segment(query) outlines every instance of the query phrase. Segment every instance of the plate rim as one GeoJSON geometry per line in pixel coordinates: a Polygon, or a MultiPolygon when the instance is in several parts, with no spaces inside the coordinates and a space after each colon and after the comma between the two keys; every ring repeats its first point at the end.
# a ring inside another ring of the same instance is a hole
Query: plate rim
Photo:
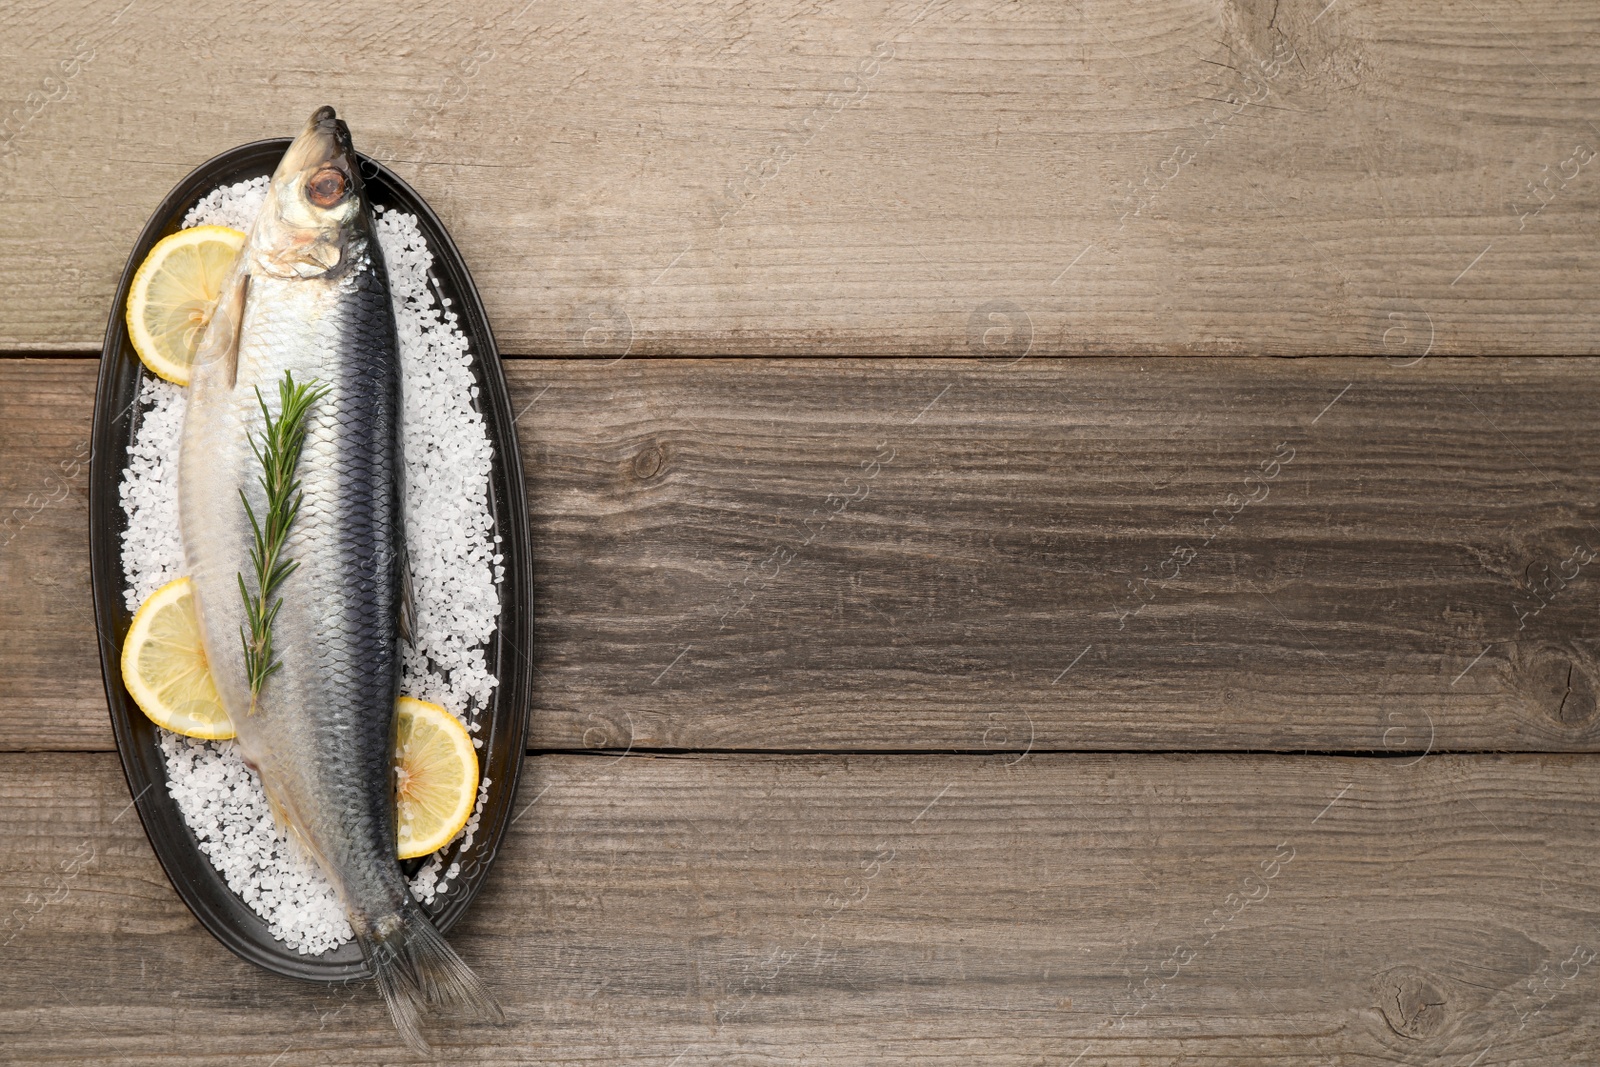
{"type": "MultiPolygon", "coordinates": [[[[365,961],[349,958],[352,942],[319,956],[302,956],[270,936],[262,919],[234,894],[197,844],[167,790],[165,763],[155,742],[156,730],[128,696],[121,680],[120,649],[131,615],[123,604],[121,532],[126,526],[119,493],[128,448],[142,413],[135,384],[131,401],[111,412],[130,374],[136,382],[146,374],[126,338],[125,307],[134,272],[157,240],[178,227],[185,212],[214,188],[273,170],[291,138],[252,140],[216,154],[180,179],[155,208],[134,242],[112,302],[97,376],[91,435],[89,517],[91,588],[103,684],[121,766],[147,839],[174,890],[200,924],[235,955],[281,975],[312,981],[337,982],[370,977],[365,961]],[[200,878],[181,861],[186,850],[191,864],[203,864],[200,878]],[[140,741],[138,722],[149,726],[148,742],[140,741]]],[[[451,298],[450,308],[469,343],[480,411],[493,448],[489,493],[502,560],[501,611],[489,648],[498,683],[488,703],[480,776],[493,776],[491,800],[486,803],[471,853],[447,893],[425,908],[443,934],[461,919],[487,879],[513,818],[510,812],[522,766],[532,700],[534,576],[525,477],[503,364],[483,302],[465,261],[442,221],[418,192],[381,162],[357,153],[363,179],[388,186],[385,207],[415,214],[434,261],[430,274],[436,290],[451,298]]]]}

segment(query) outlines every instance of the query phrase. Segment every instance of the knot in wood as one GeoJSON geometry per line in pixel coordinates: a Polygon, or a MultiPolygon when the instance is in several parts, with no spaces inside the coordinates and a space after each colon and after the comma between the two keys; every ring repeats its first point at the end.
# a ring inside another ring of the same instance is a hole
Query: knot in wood
{"type": "Polygon", "coordinates": [[[1445,1023],[1447,998],[1434,981],[1421,972],[1406,969],[1386,974],[1379,982],[1379,1007],[1389,1028],[1398,1036],[1412,1040],[1422,1040],[1438,1033],[1445,1023]]]}
{"type": "Polygon", "coordinates": [[[1564,727],[1579,728],[1589,725],[1595,718],[1597,705],[1594,685],[1584,667],[1564,652],[1554,649],[1542,649],[1534,652],[1527,658],[1523,671],[1524,685],[1542,710],[1564,727]]]}
{"type": "Polygon", "coordinates": [[[661,448],[655,445],[650,445],[637,454],[633,462],[633,469],[635,476],[642,480],[647,480],[657,475],[665,465],[665,456],[661,448]]]}

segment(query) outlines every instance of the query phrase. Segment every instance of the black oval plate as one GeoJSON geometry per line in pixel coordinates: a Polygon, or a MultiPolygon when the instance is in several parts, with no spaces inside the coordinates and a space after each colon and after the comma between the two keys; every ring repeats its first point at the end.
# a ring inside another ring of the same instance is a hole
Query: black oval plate
{"type": "MultiPolygon", "coordinates": [[[[243,144],[204,163],[177,185],[155,211],[132,250],[111,309],[97,387],[90,472],[90,538],[93,592],[102,670],[115,737],[132,796],[152,846],[175,889],[202,924],[239,957],[286,976],[332,982],[370,975],[354,942],[318,956],[302,956],[272,937],[265,922],[233,893],[202,852],[167,789],[165,764],[156,728],[126,693],[120,674],[120,649],[132,617],[124,606],[121,537],[127,525],[118,491],[141,410],[136,401],[144,369],[126,336],[125,304],[133,274],[157,241],[178,229],[186,212],[216,187],[272,173],[290,141],[285,137],[243,144]]],[[[445,866],[459,862],[462,868],[447,892],[424,907],[442,932],[458,921],[482,885],[510,821],[532,688],[532,563],[522,469],[504,373],[483,306],[463,260],[439,219],[418,194],[387,168],[363,156],[360,167],[372,203],[415,215],[435,261],[430,276],[436,297],[447,297],[470,344],[479,402],[494,449],[490,498],[504,566],[499,623],[486,653],[487,667],[500,678],[480,731],[482,773],[493,781],[472,847],[462,856],[459,841],[446,852],[445,866]]]]}

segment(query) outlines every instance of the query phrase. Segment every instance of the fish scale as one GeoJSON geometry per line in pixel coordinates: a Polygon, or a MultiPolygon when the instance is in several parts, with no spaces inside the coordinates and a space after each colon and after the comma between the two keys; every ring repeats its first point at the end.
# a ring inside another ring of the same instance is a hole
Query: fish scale
{"type": "MultiPolygon", "coordinates": [[[[288,317],[272,331],[272,345],[256,352],[255,385],[272,397],[284,370],[293,370],[298,381],[318,380],[330,390],[312,411],[299,467],[303,501],[284,552],[299,565],[281,588],[284,602],[273,631],[281,669],[264,684],[256,717],[267,719],[258,730],[246,722],[239,735],[260,734],[245,752],[259,766],[279,752],[320,772],[304,785],[317,809],[334,813],[332,838],[324,827],[310,828],[313,848],[344,872],[344,896],[353,903],[353,924],[398,908],[406,893],[397,866],[366,853],[391,854],[395,823],[389,793],[393,706],[399,680],[394,628],[398,613],[398,456],[399,369],[392,315],[380,254],[373,242],[352,271],[317,304],[324,326],[288,317]],[[355,773],[296,749],[304,740],[351,753],[355,773]],[[322,728],[308,732],[279,712],[287,704],[296,718],[309,709],[322,728]],[[325,332],[335,340],[330,348],[315,343],[325,332]]],[[[262,307],[295,308],[294,303],[263,292],[262,307]]],[[[277,287],[304,286],[304,281],[273,281],[277,287]]],[[[239,351],[242,374],[249,342],[239,351]]]]}

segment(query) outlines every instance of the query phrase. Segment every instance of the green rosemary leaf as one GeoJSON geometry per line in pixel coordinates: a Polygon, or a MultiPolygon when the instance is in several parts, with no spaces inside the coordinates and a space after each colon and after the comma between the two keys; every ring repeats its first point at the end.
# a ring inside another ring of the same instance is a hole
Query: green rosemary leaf
{"type": "Polygon", "coordinates": [[[248,441],[261,471],[258,481],[267,500],[264,518],[258,516],[242,489],[239,493],[252,529],[253,543],[249,553],[257,591],[252,593],[243,573],[237,574],[247,622],[240,629],[253,708],[265,680],[281,666],[273,652],[271,630],[283,602],[281,597],[273,599],[278,588],[299,564],[281,555],[290,527],[297,516],[303,499],[300,480],[293,478],[303,446],[309,409],[328,392],[315,381],[297,385],[288,371],[279,385],[279,414],[274,418],[258,388],[254,391],[266,423],[259,444],[253,434],[248,441]]]}

